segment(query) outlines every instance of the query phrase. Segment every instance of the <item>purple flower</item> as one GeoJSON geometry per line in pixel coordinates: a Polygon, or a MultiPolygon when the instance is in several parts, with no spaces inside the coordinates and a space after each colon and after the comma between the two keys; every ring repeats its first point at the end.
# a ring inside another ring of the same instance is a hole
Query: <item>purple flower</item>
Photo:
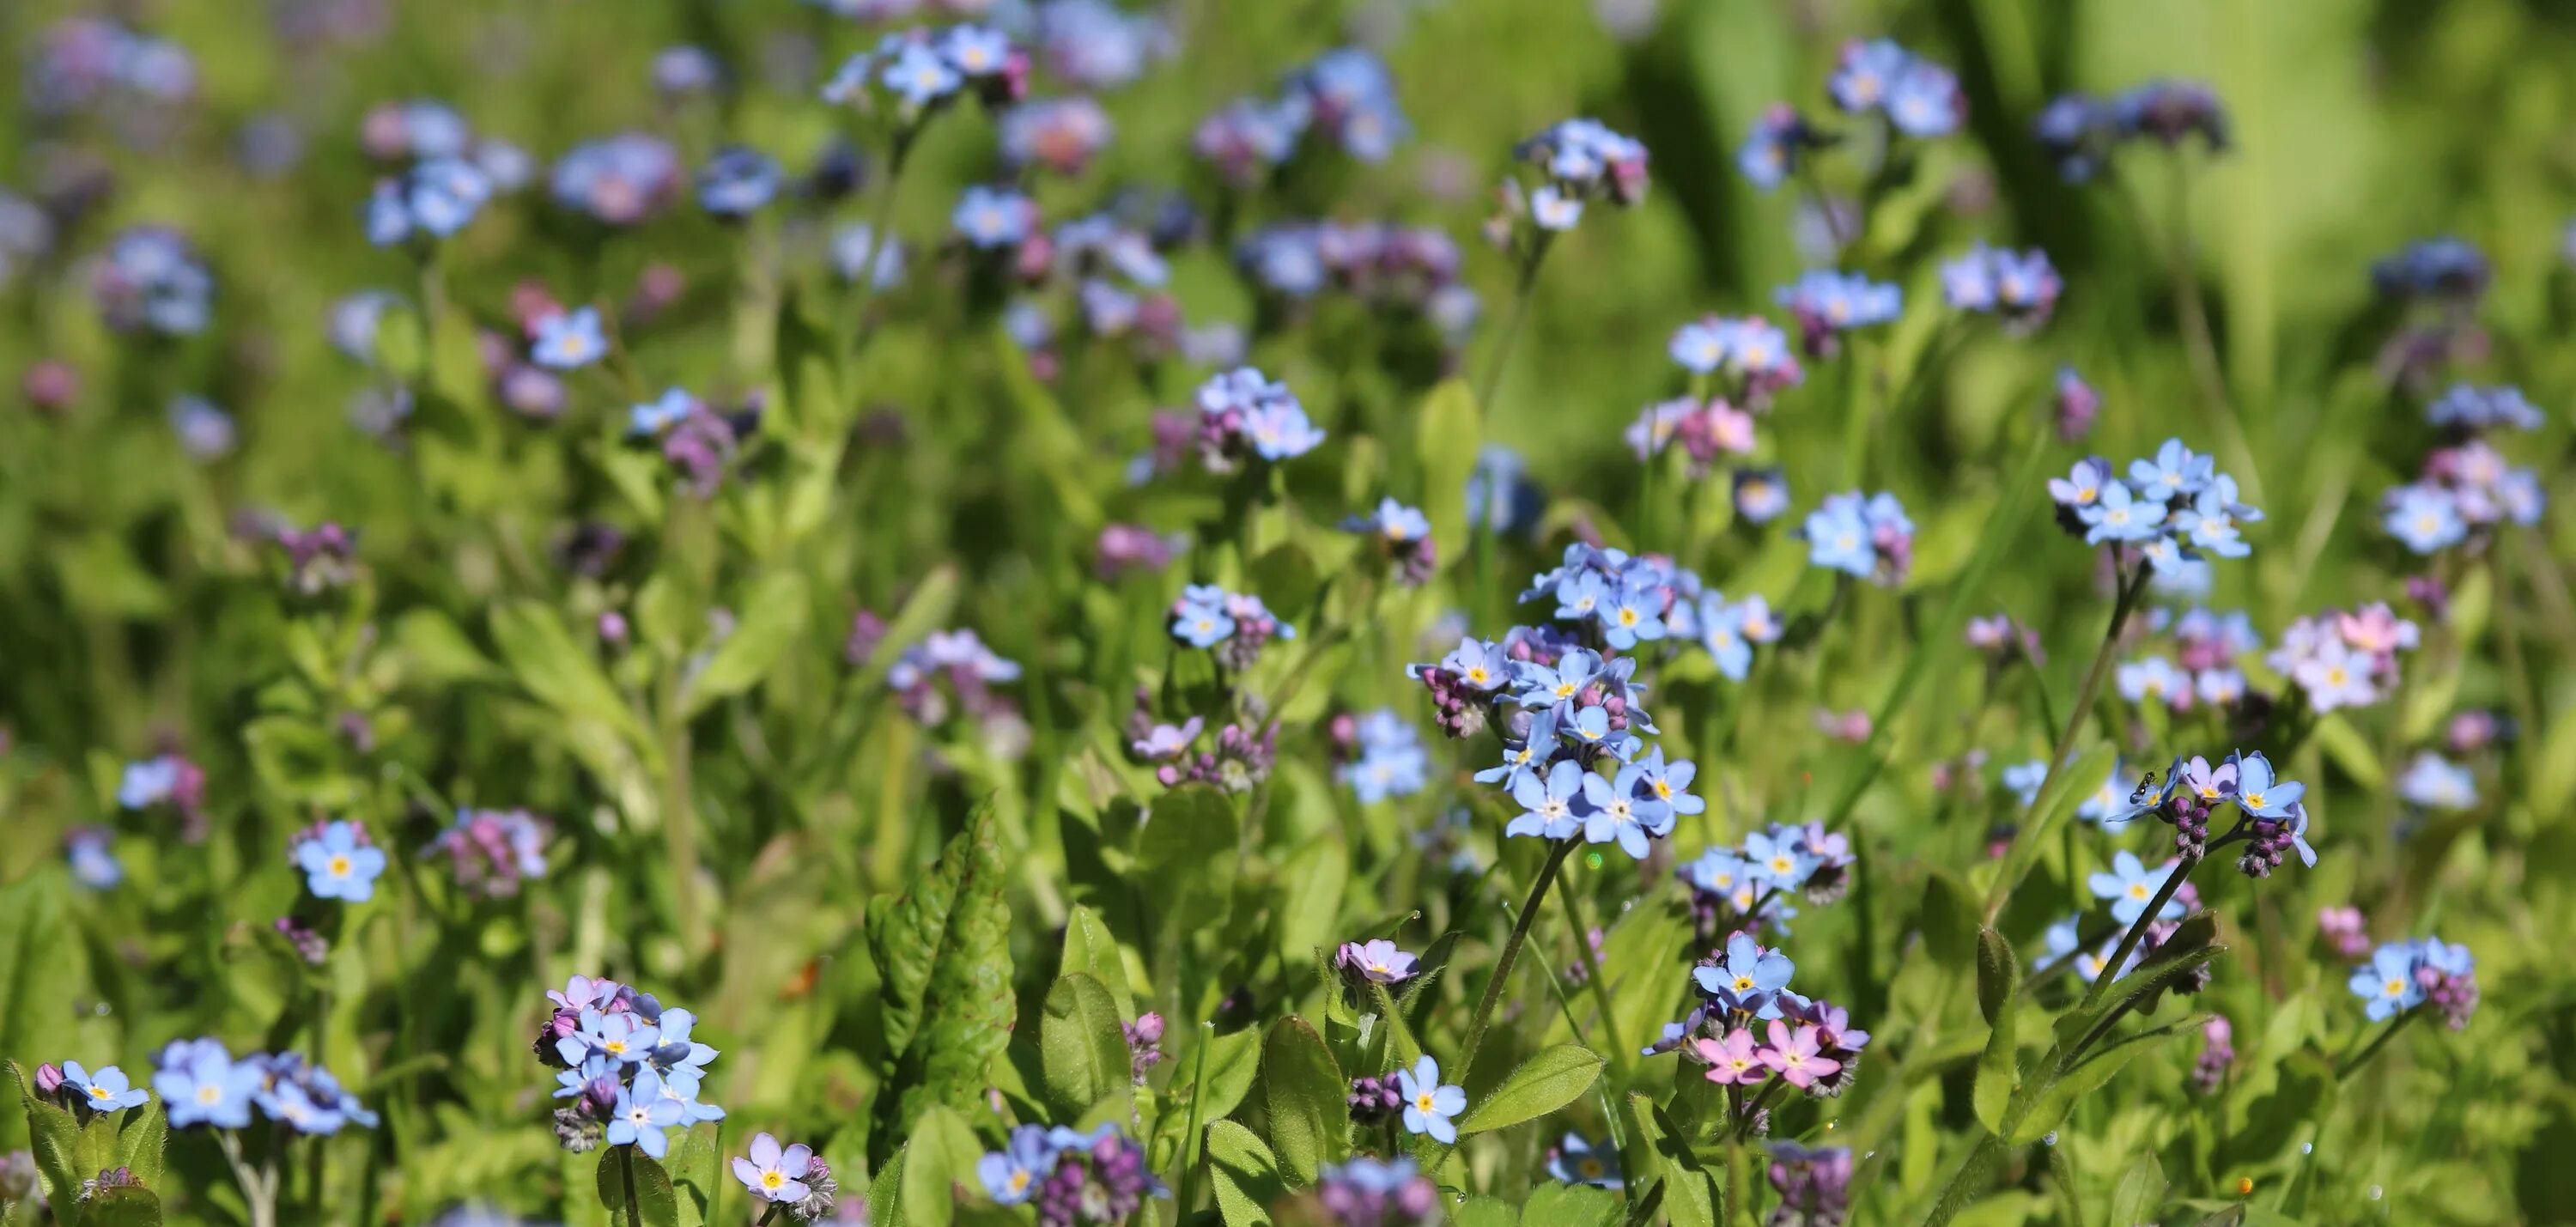
{"type": "Polygon", "coordinates": [[[768,1132],[760,1132],[751,1140],[748,1157],[734,1157],[731,1162],[732,1173],[755,1197],[768,1202],[784,1204],[802,1201],[811,1191],[804,1179],[812,1169],[813,1155],[811,1148],[801,1143],[782,1148],[776,1138],[768,1132]]]}
{"type": "Polygon", "coordinates": [[[1391,985],[1401,983],[1416,975],[1417,957],[1399,950],[1390,940],[1373,939],[1364,943],[1344,943],[1336,955],[1337,964],[1372,983],[1391,985]]]}

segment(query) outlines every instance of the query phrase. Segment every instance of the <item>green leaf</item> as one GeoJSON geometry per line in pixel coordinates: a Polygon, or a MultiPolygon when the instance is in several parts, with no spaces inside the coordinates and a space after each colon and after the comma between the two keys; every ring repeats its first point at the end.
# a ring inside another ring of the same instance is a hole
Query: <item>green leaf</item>
{"type": "Polygon", "coordinates": [[[826,332],[807,317],[798,288],[790,285],[780,297],[773,340],[780,404],[784,417],[806,438],[824,437],[836,432],[846,416],[838,392],[839,372],[832,341],[826,332]]]}
{"type": "Polygon", "coordinates": [[[2020,971],[2018,960],[2008,940],[1990,927],[1980,927],[1977,938],[1978,981],[1978,1001],[1982,1014],[1991,1025],[2009,1009],[2018,986],[2020,971]]]}
{"type": "Polygon", "coordinates": [[[1463,378],[1451,377],[1434,388],[1423,403],[1417,424],[1416,449],[1424,470],[1419,502],[1431,524],[1436,559],[1443,565],[1453,565],[1464,558],[1469,526],[1464,491],[1481,445],[1481,415],[1472,390],[1463,378]]]}
{"type": "Polygon", "coordinates": [[[75,942],[65,919],[65,883],[54,873],[34,873],[0,890],[0,1054],[35,1056],[40,1048],[67,1036],[74,1021],[79,974],[65,950],[75,942]]]}
{"type": "Polygon", "coordinates": [[[867,1204],[871,1212],[872,1227],[908,1227],[901,1196],[904,1169],[908,1166],[909,1146],[898,1148],[878,1166],[868,1187],[867,1204]]]}
{"type": "Polygon", "coordinates": [[[1979,918],[1969,890],[1953,871],[1933,867],[1928,870],[1920,922],[1926,951],[1947,970],[1960,974],[1969,971],[1978,955],[1979,918]]]}
{"type": "Polygon", "coordinates": [[[666,1159],[666,1170],[673,1184],[680,1227],[703,1227],[720,1189],[720,1180],[730,1180],[723,1172],[724,1162],[713,1139],[707,1132],[692,1127],[680,1132],[666,1159]]]}
{"type": "Polygon", "coordinates": [[[2129,1227],[2154,1221],[2169,1184],[2152,1149],[2142,1149],[2138,1157],[2114,1185],[2104,1227],[2129,1227]]]}
{"type": "Polygon", "coordinates": [[[1987,899],[1986,915],[1999,915],[2006,901],[2035,862],[2041,848],[2052,838],[2055,828],[2069,817],[2085,797],[2097,790],[2116,762],[2116,747],[2104,741],[2080,751],[2071,762],[2054,773],[2032,808],[2030,817],[2011,843],[1987,899]]]}
{"type": "Polygon", "coordinates": [[[2267,1162],[2286,1149],[2303,1128],[2331,1118],[2340,1087],[2331,1069],[2313,1053],[2301,1051],[2280,1062],[2277,1086],[2270,1094],[2252,1102],[2245,1112],[2245,1127],[2231,1135],[2229,1161],[2235,1165],[2252,1166],[2267,1162]]]}
{"type": "Polygon", "coordinates": [[[898,1194],[905,1222],[916,1227],[950,1227],[959,1199],[953,1187],[974,1182],[974,1168],[984,1149],[962,1117],[945,1105],[932,1105],[918,1117],[909,1131],[898,1194]]]}
{"type": "Polygon", "coordinates": [[[1115,1001],[1099,980],[1086,972],[1074,972],[1057,980],[1045,999],[1040,1030],[1042,1066],[1046,1101],[1057,1120],[1077,1120],[1103,1100],[1128,1093],[1132,1085],[1130,1054],[1115,1001]]]}
{"type": "Polygon", "coordinates": [[[74,1205],[81,1181],[96,1170],[82,1171],[80,1130],[68,1111],[55,1104],[35,1098],[27,1077],[13,1060],[4,1065],[16,1087],[30,1129],[30,1148],[52,1204],[59,1206],[74,1205]]]}
{"type": "Polygon", "coordinates": [[[616,688],[590,651],[577,642],[553,608],[536,600],[521,600],[495,608],[490,618],[492,634],[506,664],[527,692],[568,718],[602,724],[624,733],[634,744],[644,745],[649,739],[616,688]]]}
{"type": "MultiPolygon", "coordinates": [[[[1257,1030],[1247,1029],[1215,1035],[1202,1041],[1210,1045],[1205,1075],[1206,1087],[1198,1092],[1203,1119],[1214,1119],[1231,1115],[1247,1098],[1260,1073],[1263,1035],[1257,1030]]],[[[1186,1102],[1191,1087],[1175,1086],[1172,1093],[1173,1102],[1186,1102]]],[[[1196,1053],[1175,1062],[1178,1068],[1197,1069],[1196,1053]]]]}
{"type": "Polygon", "coordinates": [[[1473,1195],[1457,1205],[1450,1218],[1451,1227],[1520,1227],[1522,1220],[1519,1208],[1496,1197],[1485,1195],[1473,1195]]]}
{"type": "Polygon", "coordinates": [[[1059,972],[1060,977],[1084,971],[1098,980],[1111,996],[1121,1018],[1131,1018],[1135,1012],[1128,970],[1121,947],[1097,912],[1085,905],[1075,905],[1067,921],[1059,972]]]}
{"type": "Polygon", "coordinates": [[[2004,1135],[2008,1104],[2022,1082],[2017,1060],[2015,1013],[2008,1002],[1995,1016],[1988,1040],[1980,1055],[1973,1085],[1973,1106],[1976,1117],[1988,1130],[1999,1136],[2004,1135]]]}
{"type": "Polygon", "coordinates": [[[502,669],[485,655],[447,614],[434,608],[422,607],[409,610],[394,622],[393,645],[408,664],[408,673],[431,685],[490,680],[505,676],[502,669]]]}
{"type": "Polygon", "coordinates": [[[602,1205],[609,1211],[613,1221],[625,1224],[628,1207],[627,1189],[632,1188],[635,1210],[643,1227],[680,1227],[677,1197],[666,1169],[632,1145],[603,1147],[597,1169],[597,1190],[602,1205]]]}
{"type": "Polygon", "coordinates": [[[1537,1185],[1521,1209],[1521,1222],[1534,1225],[1544,1224],[1548,1227],[1615,1227],[1624,1220],[1626,1202],[1609,1190],[1586,1184],[1570,1184],[1552,1181],[1537,1185]]]}
{"type": "Polygon", "coordinates": [[[158,1186],[162,1176],[168,1129],[162,1105],[156,1100],[126,1113],[130,1118],[117,1136],[114,1165],[124,1167],[147,1186],[158,1186]]]}
{"type": "Polygon", "coordinates": [[[2205,910],[2187,917],[2149,959],[2112,984],[2091,1009],[2071,1010],[2057,1020],[2056,1031],[2061,1040],[2071,1043],[2088,1031],[2101,1019],[2112,1016],[2126,1003],[2138,998],[2140,1012],[2155,1008],[2157,994],[2227,951],[2228,947],[2211,943],[2216,932],[2215,917],[2205,910]]]}
{"type": "Polygon", "coordinates": [[[1718,1227],[1718,1204],[1711,1180],[1690,1148],[1688,1136],[1647,1096],[1639,1092],[1628,1097],[1632,1118],[1637,1122],[1643,1145],[1657,1158],[1665,1191],[1662,1201],[1672,1227],[1718,1227]]]}
{"type": "Polygon", "coordinates": [[[692,715],[721,699],[747,691],[772,671],[804,628],[808,613],[808,588],[802,573],[783,569],[762,577],[747,589],[737,607],[738,619],[734,628],[687,685],[682,708],[692,715]]]}
{"type": "Polygon", "coordinates": [[[126,1186],[107,1190],[80,1205],[78,1219],[79,1227],[158,1227],[163,1221],[161,1203],[156,1193],[147,1187],[126,1186]]]}
{"type": "Polygon", "coordinates": [[[1269,1118],[1269,1140],[1290,1185],[1300,1188],[1313,1184],[1322,1165],[1341,1161],[1349,1153],[1349,1084],[1320,1035],[1304,1019],[1292,1015],[1274,1024],[1265,1040],[1260,1075],[1265,1107],[1269,1118]]]}
{"type": "Polygon", "coordinates": [[[1234,1121],[1219,1119],[1207,1128],[1206,1148],[1218,1210],[1225,1227],[1264,1227],[1272,1222],[1266,1207],[1285,1196],[1286,1188],[1276,1156],[1251,1130],[1234,1121]]]}
{"type": "Polygon", "coordinates": [[[1295,966],[1311,956],[1312,951],[1332,942],[1349,874],[1349,853],[1337,836],[1328,835],[1309,842],[1288,857],[1274,877],[1280,895],[1274,908],[1278,954],[1286,965],[1295,966]]]}
{"type": "Polygon", "coordinates": [[[888,1082],[878,1091],[879,1136],[889,1143],[931,1103],[970,1109],[982,1092],[990,1062],[1006,1048],[1016,1012],[1011,986],[1013,967],[1008,944],[1011,920],[996,822],[989,802],[976,808],[965,829],[950,841],[929,876],[898,901],[871,903],[868,928],[871,950],[881,974],[881,1014],[891,1066],[888,1082]]]}
{"type": "Polygon", "coordinates": [[[1246,578],[1249,591],[1260,596],[1278,619],[1294,625],[1305,625],[1309,620],[1322,586],[1322,581],[1314,564],[1303,549],[1292,543],[1274,547],[1251,564],[1246,578]]]}
{"type": "Polygon", "coordinates": [[[2022,1145],[2037,1141],[2058,1128],[2078,1101],[2104,1085],[2131,1061],[2155,1045],[2151,1043],[2130,1043],[2109,1049],[2097,1058],[2080,1064],[2057,1079],[2038,1095],[2027,1113],[2005,1140],[2011,1144],[2022,1145]]]}
{"type": "Polygon", "coordinates": [[[2527,790],[2531,811],[2536,815],[2561,815],[2566,813],[2571,802],[2576,802],[2576,710],[2571,710],[2552,719],[2538,754],[2532,758],[2527,790]]]}
{"type": "Polygon", "coordinates": [[[1192,784],[1169,791],[1154,802],[1149,819],[1137,830],[1135,854],[1142,880],[1140,894],[1158,909],[1162,921],[1196,929],[1215,927],[1226,919],[1225,914],[1206,914],[1209,901],[1229,901],[1238,864],[1239,820],[1231,799],[1208,785],[1192,784]]]}
{"type": "Polygon", "coordinates": [[[1598,1078],[1605,1058],[1578,1045],[1562,1045],[1539,1051],[1514,1070],[1482,1103],[1474,1104],[1457,1125],[1461,1135],[1486,1132],[1525,1122],[1562,1108],[1580,1098],[1598,1078]]]}
{"type": "Polygon", "coordinates": [[[942,563],[920,579],[894,618],[890,620],[885,633],[858,673],[855,684],[862,693],[875,690],[901,652],[921,641],[933,630],[946,623],[956,601],[961,582],[955,564],[942,563]]]}

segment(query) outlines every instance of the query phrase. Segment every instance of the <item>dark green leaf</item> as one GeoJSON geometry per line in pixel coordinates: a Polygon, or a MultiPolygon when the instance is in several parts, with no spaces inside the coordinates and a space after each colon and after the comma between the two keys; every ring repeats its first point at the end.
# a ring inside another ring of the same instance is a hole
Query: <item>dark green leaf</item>
{"type": "Polygon", "coordinates": [[[879,1090],[879,1135],[890,1144],[922,1109],[935,1102],[970,1109],[983,1089],[989,1064],[1006,1048],[1016,1009],[1011,989],[1012,965],[1008,944],[1010,921],[996,823],[989,804],[977,807],[964,830],[951,840],[930,875],[899,901],[870,908],[870,946],[881,973],[881,1012],[892,1066],[890,1082],[879,1090]]]}
{"type": "Polygon", "coordinates": [[[1316,567],[1304,550],[1293,544],[1282,544],[1267,551],[1248,568],[1247,581],[1250,591],[1260,596],[1279,619],[1294,625],[1304,625],[1310,620],[1322,583],[1316,567]]]}
{"type": "Polygon", "coordinates": [[[1644,1094],[1632,1094],[1628,1100],[1646,1147],[1657,1158],[1665,1191],[1663,1202],[1673,1227],[1718,1227],[1718,1203],[1712,1181],[1690,1149],[1688,1137],[1665,1111],[1644,1094]]]}
{"type": "Polygon", "coordinates": [[[1126,1095],[1132,1086],[1130,1056],[1118,1010],[1108,990],[1092,974],[1076,971],[1057,980],[1045,999],[1040,1031],[1043,1078],[1047,1104],[1058,1120],[1075,1121],[1111,1095],[1126,1095]]]}
{"type": "Polygon", "coordinates": [[[1206,1148],[1217,1205],[1225,1227],[1262,1227],[1272,1222],[1266,1207],[1285,1196],[1286,1188],[1276,1156],[1251,1130],[1233,1121],[1220,1119],[1207,1128],[1206,1148]]]}
{"type": "Polygon", "coordinates": [[[81,1204],[78,1219],[79,1227],[159,1227],[163,1220],[161,1203],[156,1193],[147,1187],[126,1186],[108,1190],[81,1204]]]}
{"type": "Polygon", "coordinates": [[[139,1108],[123,1113],[128,1117],[117,1138],[114,1165],[126,1168],[145,1185],[157,1187],[162,1177],[168,1129],[162,1106],[157,1099],[139,1108]]]}
{"type": "Polygon", "coordinates": [[[2280,1064],[2277,1085],[2272,1092],[2252,1102],[2246,1111],[2245,1126],[2232,1135],[2228,1159],[2232,1165],[2251,1166],[2267,1162],[2285,1150],[2299,1133],[2314,1122],[2329,1120],[2340,1089],[2331,1069],[2311,1052],[2296,1052],[2280,1064]]]}
{"type": "Polygon", "coordinates": [[[78,970],[66,953],[75,942],[65,920],[65,883],[54,873],[35,873],[0,890],[0,1053],[41,1057],[40,1049],[66,1035],[75,1018],[78,970]]]}
{"type": "Polygon", "coordinates": [[[1605,1058],[1577,1045],[1562,1045],[1542,1050],[1523,1062],[1482,1103],[1472,1104],[1458,1124],[1459,1133],[1468,1134],[1491,1131],[1531,1120],[1562,1108],[1578,1099],[1598,1080],[1605,1058]]]}
{"type": "Polygon", "coordinates": [[[1349,1152],[1348,1083],[1322,1039],[1305,1020],[1292,1015],[1273,1025],[1264,1044],[1260,1076],[1269,1123],[1271,1146],[1290,1185],[1301,1188],[1313,1184],[1322,1165],[1341,1161],[1349,1152]]]}
{"type": "Polygon", "coordinates": [[[1926,951],[1947,970],[1961,975],[1970,971],[1977,957],[1980,920],[1967,888],[1955,874],[1945,869],[1934,868],[1927,870],[1920,923],[1926,951]]]}
{"type": "Polygon", "coordinates": [[[681,1227],[677,1198],[668,1173],[661,1164],[629,1145],[602,1147],[597,1168],[597,1190],[601,1204],[609,1211],[613,1222],[626,1223],[630,1188],[636,1215],[643,1227],[681,1227]]]}
{"type": "Polygon", "coordinates": [[[1990,927],[1980,927],[1977,939],[1978,1002],[1982,1014],[1991,1025],[2009,1008],[2017,990],[2020,971],[2018,960],[2009,942],[1990,927]]]}

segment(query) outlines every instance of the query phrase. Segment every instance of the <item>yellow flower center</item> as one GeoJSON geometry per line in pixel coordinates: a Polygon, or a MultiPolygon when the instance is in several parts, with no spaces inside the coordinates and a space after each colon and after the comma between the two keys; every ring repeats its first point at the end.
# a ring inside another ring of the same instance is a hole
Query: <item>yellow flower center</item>
{"type": "Polygon", "coordinates": [[[2149,893],[2143,883],[2131,883],[2127,889],[2129,896],[2134,899],[2143,900],[2149,898],[2149,893]]]}
{"type": "Polygon", "coordinates": [[[1734,982],[1734,987],[1739,991],[1748,990],[1753,987],[1754,981],[1748,976],[1737,976],[1734,982]]]}
{"type": "Polygon", "coordinates": [[[2242,802],[2247,808],[2258,809],[2263,808],[2265,803],[2265,794],[2261,792],[2252,792],[2243,795],[2242,802]]]}
{"type": "Polygon", "coordinates": [[[764,1188],[773,1191],[782,1188],[785,1181],[784,1174],[777,1170],[773,1169],[761,1173],[761,1182],[764,1188]]]}
{"type": "Polygon", "coordinates": [[[1421,1112],[1429,1113],[1434,1111],[1434,1092],[1427,1090],[1416,1095],[1416,1106],[1421,1112]]]}
{"type": "Polygon", "coordinates": [[[336,877],[348,876],[352,869],[352,863],[350,858],[346,856],[334,856],[327,862],[327,868],[330,875],[336,877]]]}
{"type": "Polygon", "coordinates": [[[2386,982],[2384,989],[2387,996],[2398,997],[2404,995],[2406,984],[2402,979],[2392,978],[2386,982]]]}

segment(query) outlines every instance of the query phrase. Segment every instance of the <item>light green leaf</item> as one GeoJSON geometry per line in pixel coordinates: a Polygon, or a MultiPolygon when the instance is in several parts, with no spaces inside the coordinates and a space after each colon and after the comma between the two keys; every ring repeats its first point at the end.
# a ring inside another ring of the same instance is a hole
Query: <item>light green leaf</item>
{"type": "Polygon", "coordinates": [[[1474,1104],[1457,1124],[1461,1134],[1486,1132],[1525,1122],[1562,1108],[1578,1099],[1598,1080],[1605,1058],[1578,1045],[1562,1045],[1539,1051],[1514,1070],[1482,1103],[1474,1104]]]}
{"type": "Polygon", "coordinates": [[[2017,1063],[2015,1014],[2008,1000],[1995,1017],[1989,1037],[1978,1062],[1973,1089],[1973,1108],[1978,1121],[2000,1137],[2005,1131],[2005,1120],[2010,1099],[2019,1088],[2021,1077],[2017,1063]]]}
{"type": "Polygon", "coordinates": [[[1673,1227],[1718,1227],[1718,1204],[1712,1181],[1691,1150],[1687,1134],[1647,1095],[1639,1093],[1628,1096],[1632,1119],[1637,1123],[1642,1146],[1656,1157],[1664,1189],[1662,1208],[1673,1227]]]}
{"type": "Polygon", "coordinates": [[[163,1172],[168,1128],[162,1105],[157,1099],[125,1114],[130,1117],[118,1134],[113,1165],[126,1168],[147,1186],[158,1187],[163,1172]]]}
{"type": "Polygon", "coordinates": [[[1319,1034],[1302,1017],[1290,1016],[1273,1025],[1264,1044],[1260,1076],[1270,1132],[1269,1140],[1290,1185],[1301,1188],[1313,1184],[1322,1165],[1341,1161],[1349,1152],[1348,1082],[1319,1034]]]}
{"type": "Polygon", "coordinates": [[[26,1075],[13,1060],[4,1065],[16,1088],[30,1131],[30,1149],[48,1195],[54,1205],[72,1205],[76,1200],[80,1183],[86,1176],[95,1174],[95,1169],[83,1172],[81,1131],[69,1112],[56,1104],[36,1099],[26,1075]]]}
{"type": "Polygon", "coordinates": [[[554,608],[536,600],[519,600],[494,609],[490,617],[491,630],[505,663],[528,693],[566,717],[601,724],[617,730],[639,747],[649,741],[640,724],[589,650],[575,640],[554,608]]]}
{"type": "Polygon", "coordinates": [[[1520,1213],[1522,1223],[1552,1227],[1615,1227],[1623,1221],[1626,1205],[1622,1198],[1609,1190],[1589,1185],[1550,1181],[1540,1184],[1531,1192],[1520,1213]]]}
{"type": "Polygon", "coordinates": [[[2054,838],[2054,830],[2106,779],[2118,757],[2115,747],[2105,741],[2079,751],[2074,759],[2052,775],[2030,812],[2030,818],[2011,842],[1986,903],[1985,914],[1999,915],[2009,896],[2032,866],[2041,848],[2054,838]]]}
{"type": "Polygon", "coordinates": [[[905,1222],[916,1227],[948,1227],[954,1220],[958,1199],[953,1186],[973,1184],[975,1167],[984,1149],[962,1117],[948,1106],[935,1104],[923,1111],[910,1128],[898,1191],[905,1222]]]}
{"type": "Polygon", "coordinates": [[[1436,557],[1443,566],[1453,565],[1464,558],[1469,528],[1464,490],[1481,446],[1481,414],[1472,391],[1464,378],[1451,377],[1434,388],[1423,403],[1417,424],[1416,449],[1424,470],[1419,503],[1431,525],[1436,557]]]}
{"type": "Polygon", "coordinates": [[[36,872],[0,890],[0,1054],[34,1056],[66,1034],[74,1023],[79,971],[65,951],[77,943],[65,920],[65,881],[53,872],[36,872]]]}
{"type": "Polygon", "coordinates": [[[736,609],[739,618],[732,632],[712,653],[703,669],[688,683],[682,707],[692,715],[716,701],[747,691],[770,673],[803,630],[808,614],[808,587],[802,573],[784,569],[763,577],[748,587],[736,609]]]}
{"type": "Polygon", "coordinates": [[[78,1227],[158,1227],[163,1221],[161,1204],[157,1194],[147,1187],[126,1186],[107,1190],[79,1205],[78,1227]]]}
{"type": "Polygon", "coordinates": [[[1452,1227],[1520,1227],[1522,1220],[1519,1208],[1496,1197],[1485,1195],[1473,1195],[1458,1204],[1450,1219],[1452,1227]]]}
{"type": "Polygon", "coordinates": [[[1086,905],[1075,905],[1068,917],[1059,972],[1060,977],[1083,971],[1096,978],[1109,993],[1121,1018],[1132,1018],[1135,1012],[1129,974],[1121,947],[1097,912],[1086,905]]]}
{"type": "Polygon", "coordinates": [[[1045,998],[1041,1023],[1041,1054],[1046,1102],[1058,1120],[1075,1120],[1112,1095],[1124,1097],[1132,1087],[1130,1053],[1121,1025],[1123,1021],[1108,990],[1093,975],[1077,971],[1058,979],[1045,998]]]}
{"type": "Polygon", "coordinates": [[[1278,953],[1285,964],[1295,966],[1309,958],[1316,948],[1332,943],[1349,874],[1349,853],[1338,837],[1329,835],[1310,841],[1288,857],[1274,877],[1279,895],[1275,908],[1278,953]]]}
{"type": "Polygon", "coordinates": [[[2107,1083],[2132,1061],[2157,1044],[2152,1041],[2124,1044],[2110,1049],[2061,1076],[2040,1093],[2024,1117],[2018,1122],[2005,1140],[2014,1146],[2035,1142],[2059,1128],[2075,1104],[2107,1083]]]}
{"type": "Polygon", "coordinates": [[[2104,1227],[2132,1227],[2154,1221],[2169,1185],[2153,1149],[2142,1149],[2137,1158],[2115,1183],[2104,1227]]]}

